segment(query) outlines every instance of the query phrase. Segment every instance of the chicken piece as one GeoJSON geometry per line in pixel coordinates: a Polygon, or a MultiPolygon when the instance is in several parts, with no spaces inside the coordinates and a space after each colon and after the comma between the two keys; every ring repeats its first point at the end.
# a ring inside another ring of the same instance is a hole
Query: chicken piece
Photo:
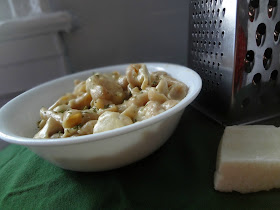
{"type": "Polygon", "coordinates": [[[97,122],[97,120],[91,120],[87,122],[77,131],[78,134],[83,135],[91,134],[93,133],[93,129],[95,125],[97,122]]]}
{"type": "Polygon", "coordinates": [[[160,103],[156,101],[149,101],[145,106],[140,108],[138,112],[137,118],[137,121],[141,121],[152,117],[157,115],[165,111],[162,107],[160,103]]]}
{"type": "Polygon", "coordinates": [[[86,88],[87,92],[91,95],[93,101],[95,101],[98,99],[104,99],[110,101],[114,104],[118,104],[122,103],[126,95],[122,87],[111,76],[104,74],[95,74],[87,79],[86,82],[86,88]]]}
{"type": "Polygon", "coordinates": [[[132,64],[127,68],[126,72],[127,80],[129,84],[130,84],[132,88],[134,87],[138,87],[142,89],[143,90],[147,88],[150,84],[150,75],[146,65],[142,64],[132,64]]]}
{"type": "Polygon", "coordinates": [[[49,138],[54,134],[60,132],[58,131],[63,131],[63,129],[61,125],[58,121],[51,117],[46,121],[46,123],[42,129],[33,137],[37,139],[45,138],[49,138]]]}
{"type": "Polygon", "coordinates": [[[99,116],[98,120],[93,130],[95,134],[96,133],[111,130],[125,126],[133,123],[131,119],[127,116],[119,113],[117,112],[113,112],[107,111],[105,112],[99,116]]]}

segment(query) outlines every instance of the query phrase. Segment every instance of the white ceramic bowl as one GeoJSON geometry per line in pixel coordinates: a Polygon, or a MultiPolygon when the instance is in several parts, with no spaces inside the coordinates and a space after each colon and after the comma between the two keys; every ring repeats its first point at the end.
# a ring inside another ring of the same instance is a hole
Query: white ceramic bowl
{"type": "Polygon", "coordinates": [[[32,138],[37,131],[37,122],[40,118],[39,111],[42,106],[48,107],[53,103],[62,95],[73,90],[73,79],[85,79],[94,72],[107,72],[118,71],[124,74],[126,69],[129,64],[118,65],[98,68],[62,77],[36,87],[20,95],[3,106],[0,110],[0,137],[7,142],[26,146],[43,158],[56,165],[65,169],[77,171],[99,171],[113,169],[129,164],[145,157],[160,147],[170,136],[176,127],[184,110],[197,96],[201,89],[202,83],[198,74],[192,70],[183,66],[165,63],[146,63],[149,71],[165,71],[173,77],[183,82],[189,87],[189,91],[186,97],[178,104],[174,107],[154,117],[137,123],[113,130],[100,133],[71,138],[38,140],[32,138]]]}

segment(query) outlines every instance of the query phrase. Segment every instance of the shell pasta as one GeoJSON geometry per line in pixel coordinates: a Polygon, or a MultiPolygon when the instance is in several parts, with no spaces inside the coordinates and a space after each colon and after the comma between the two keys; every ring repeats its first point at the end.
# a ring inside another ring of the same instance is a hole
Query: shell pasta
{"type": "Polygon", "coordinates": [[[53,105],[48,108],[43,107],[40,111],[40,120],[38,123],[39,132],[35,134],[34,138],[42,139],[47,138],[59,138],[72,137],[97,133],[118,128],[144,120],[157,115],[173,107],[188,94],[188,87],[183,83],[173,78],[163,71],[149,72],[145,64],[132,64],[127,67],[125,76],[118,72],[106,73],[95,73],[84,81],[78,80],[74,80],[74,88],[72,93],[67,93],[59,98],[53,105]]]}

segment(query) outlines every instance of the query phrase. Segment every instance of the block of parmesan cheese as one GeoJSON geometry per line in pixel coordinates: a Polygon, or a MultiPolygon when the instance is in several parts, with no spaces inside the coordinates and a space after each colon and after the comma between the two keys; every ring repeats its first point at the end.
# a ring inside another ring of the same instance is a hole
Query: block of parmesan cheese
{"type": "Polygon", "coordinates": [[[273,189],[274,188],[280,188],[280,129],[273,126],[265,125],[249,125],[245,126],[230,126],[226,127],[220,143],[217,156],[216,171],[214,177],[214,186],[217,191],[228,192],[236,191],[242,193],[247,193],[273,189]]]}

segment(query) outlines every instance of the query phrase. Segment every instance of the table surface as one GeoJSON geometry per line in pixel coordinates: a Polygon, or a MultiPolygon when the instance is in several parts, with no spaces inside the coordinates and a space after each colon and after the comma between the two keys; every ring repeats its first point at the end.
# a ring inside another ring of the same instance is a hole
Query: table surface
{"type": "Polygon", "coordinates": [[[248,194],[230,193],[223,193],[215,191],[213,187],[213,178],[215,169],[217,148],[225,127],[218,124],[191,107],[187,107],[176,130],[167,142],[158,150],[146,158],[125,167],[109,171],[87,173],[67,171],[54,166],[42,159],[25,147],[16,145],[10,145],[0,152],[0,209],[279,209],[280,201],[280,190],[248,194]]]}

